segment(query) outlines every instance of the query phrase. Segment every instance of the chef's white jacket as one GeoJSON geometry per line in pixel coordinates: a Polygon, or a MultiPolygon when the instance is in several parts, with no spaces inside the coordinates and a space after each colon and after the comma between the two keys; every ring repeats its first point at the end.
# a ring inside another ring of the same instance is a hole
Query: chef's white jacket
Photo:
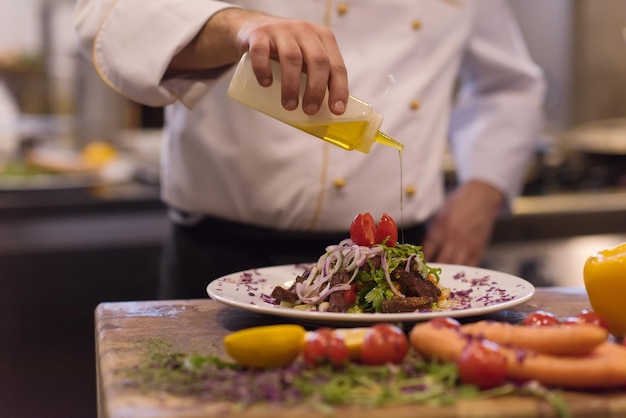
{"type": "Polygon", "coordinates": [[[542,104],[545,87],[542,72],[531,59],[506,0],[243,0],[228,2],[201,0],[79,0],[76,7],[76,25],[84,49],[90,56],[100,76],[115,90],[135,101],[152,106],[166,106],[162,166],[162,197],[166,203],[180,210],[278,229],[329,231],[345,231],[356,213],[370,211],[376,219],[385,212],[408,226],[421,222],[433,215],[444,200],[442,160],[448,139],[460,182],[475,179],[486,181],[505,193],[510,203],[520,192],[528,162],[539,137],[542,124],[542,104]],[[310,20],[323,25],[327,6],[331,8],[330,21],[346,62],[352,95],[372,104],[385,118],[381,129],[406,145],[400,162],[398,150],[375,143],[369,154],[346,151],[294,129],[227,97],[226,92],[234,67],[196,77],[163,78],[171,58],[192,39],[214,13],[232,5],[261,10],[271,14],[310,20]],[[391,75],[394,81],[386,93],[391,75]]]}

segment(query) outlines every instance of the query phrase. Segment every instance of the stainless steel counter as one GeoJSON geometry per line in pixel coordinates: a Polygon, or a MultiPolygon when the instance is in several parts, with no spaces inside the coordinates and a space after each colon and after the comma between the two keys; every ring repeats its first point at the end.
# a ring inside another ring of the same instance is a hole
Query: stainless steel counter
{"type": "Polygon", "coordinates": [[[626,242],[626,190],[610,190],[581,193],[560,194],[532,197],[521,197],[515,202],[512,216],[500,221],[495,229],[492,243],[485,257],[485,266],[499,271],[503,271],[520,276],[539,286],[583,286],[583,266],[586,259],[592,254],[602,249],[626,242]]]}
{"type": "Polygon", "coordinates": [[[61,190],[37,190],[0,192],[0,234],[3,238],[0,242],[0,255],[67,251],[112,248],[123,248],[129,246],[160,246],[166,235],[168,224],[164,205],[160,200],[158,187],[135,183],[127,183],[112,186],[61,190]]]}
{"type": "Polygon", "coordinates": [[[504,218],[496,225],[493,237],[494,243],[509,242],[524,242],[530,240],[537,240],[576,237],[582,235],[588,235],[626,233],[626,189],[611,190],[575,193],[552,194],[541,196],[524,196],[519,198],[514,202],[512,215],[504,218]]]}

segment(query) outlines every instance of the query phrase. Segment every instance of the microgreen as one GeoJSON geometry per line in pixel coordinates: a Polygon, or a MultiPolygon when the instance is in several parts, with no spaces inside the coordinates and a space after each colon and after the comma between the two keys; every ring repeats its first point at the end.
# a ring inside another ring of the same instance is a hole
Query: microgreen
{"type": "Polygon", "coordinates": [[[242,410],[253,404],[264,403],[291,405],[302,402],[327,414],[337,406],[348,405],[367,407],[408,404],[423,404],[441,406],[452,405],[460,399],[490,398],[510,394],[537,396],[549,402],[562,417],[569,417],[567,408],[559,393],[535,384],[520,386],[506,384],[487,391],[480,391],[475,386],[458,384],[457,367],[452,363],[445,363],[425,360],[412,351],[400,365],[371,366],[350,362],[339,368],[324,366],[309,368],[299,359],[285,367],[266,370],[247,369],[214,355],[206,355],[176,351],[166,340],[151,339],[138,341],[138,347],[144,354],[142,363],[129,369],[119,370],[125,374],[124,386],[144,392],[163,391],[178,396],[193,397],[206,401],[227,401],[233,404],[233,410],[242,410]]]}

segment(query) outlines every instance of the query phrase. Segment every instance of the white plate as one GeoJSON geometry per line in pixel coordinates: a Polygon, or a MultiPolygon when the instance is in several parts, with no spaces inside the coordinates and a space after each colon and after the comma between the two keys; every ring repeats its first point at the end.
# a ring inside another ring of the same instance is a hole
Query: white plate
{"type": "Polygon", "coordinates": [[[440,276],[442,286],[451,288],[451,299],[458,302],[451,309],[431,311],[424,311],[405,313],[379,313],[357,314],[305,311],[273,305],[271,299],[272,290],[277,286],[289,287],[296,277],[305,270],[306,265],[289,265],[263,268],[235,273],[220,278],[207,285],[207,293],[213,299],[225,304],[260,313],[290,318],[297,322],[317,324],[372,324],[378,322],[418,322],[441,316],[462,317],[481,315],[517,306],[529,300],[535,292],[534,286],[521,278],[505,273],[479,268],[455,265],[428,263],[432,267],[438,267],[442,270],[440,276]]]}

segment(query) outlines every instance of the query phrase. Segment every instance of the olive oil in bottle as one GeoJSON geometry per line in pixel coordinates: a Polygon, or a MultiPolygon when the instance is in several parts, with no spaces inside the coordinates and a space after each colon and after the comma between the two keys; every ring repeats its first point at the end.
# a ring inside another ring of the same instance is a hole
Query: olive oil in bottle
{"type": "MultiPolygon", "coordinates": [[[[350,95],[345,114],[335,115],[329,111],[327,101],[327,94],[319,112],[314,115],[306,115],[300,107],[290,111],[283,108],[281,102],[280,66],[276,61],[270,61],[273,75],[273,84],[267,88],[259,85],[253,72],[247,52],[242,57],[236,69],[228,89],[228,96],[285,123],[335,145],[347,150],[356,150],[368,154],[374,141],[402,151],[404,145],[379,130],[383,121],[383,117],[372,109],[371,105],[350,95]]],[[[306,74],[301,74],[300,103],[302,98],[306,81],[306,74]]]]}

